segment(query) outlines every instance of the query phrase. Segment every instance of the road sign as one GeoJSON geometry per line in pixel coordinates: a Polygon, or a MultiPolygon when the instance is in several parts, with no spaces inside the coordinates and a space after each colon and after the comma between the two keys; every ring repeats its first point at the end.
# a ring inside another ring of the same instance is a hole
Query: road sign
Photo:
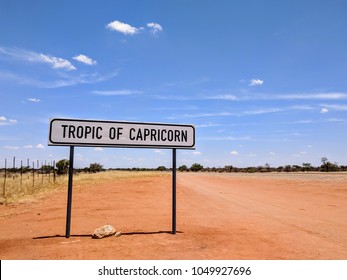
{"type": "Polygon", "coordinates": [[[49,141],[48,145],[71,146],[99,146],[108,147],[151,148],[166,148],[189,149],[195,149],[195,127],[192,125],[172,124],[128,122],[120,121],[87,120],[68,119],[55,118],[50,120],[49,137],[49,141]]]}
{"type": "Polygon", "coordinates": [[[140,148],[169,148],[173,150],[172,183],[172,234],[176,234],[176,149],[195,149],[195,128],[193,125],[173,124],[151,123],[144,123],[117,121],[89,120],[67,119],[55,118],[50,120],[49,135],[48,145],[53,146],[70,146],[69,174],[66,225],[66,238],[70,237],[72,199],[74,152],[74,146],[90,146],[140,148]]]}

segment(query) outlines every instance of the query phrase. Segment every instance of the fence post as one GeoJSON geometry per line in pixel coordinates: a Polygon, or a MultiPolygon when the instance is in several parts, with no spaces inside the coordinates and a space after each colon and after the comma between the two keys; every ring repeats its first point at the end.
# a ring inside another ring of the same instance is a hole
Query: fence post
{"type": "Polygon", "coordinates": [[[30,178],[30,166],[29,157],[27,160],[27,167],[28,177],[28,181],[30,178]]]}
{"type": "Polygon", "coordinates": [[[21,161],[20,176],[20,188],[22,191],[22,180],[23,170],[22,159],[21,161]]]}
{"type": "Polygon", "coordinates": [[[55,159],[53,162],[53,180],[55,184],[56,179],[55,166],[55,159]]]}
{"type": "Polygon", "coordinates": [[[3,196],[6,197],[6,183],[7,169],[7,159],[5,159],[5,170],[4,179],[3,192],[3,196]]]}
{"type": "Polygon", "coordinates": [[[51,167],[51,163],[52,162],[48,163],[49,168],[48,169],[48,183],[50,183],[50,177],[51,167]]]}
{"type": "Polygon", "coordinates": [[[43,162],[41,162],[41,171],[42,181],[41,184],[43,188],[44,178],[43,166],[43,162]]]}
{"type": "Polygon", "coordinates": [[[35,183],[35,165],[33,160],[33,168],[32,172],[33,176],[33,187],[32,187],[34,191],[35,183]]]}
{"type": "MultiPolygon", "coordinates": [[[[15,168],[16,164],[15,166],[15,156],[13,159],[13,168],[12,173],[16,173],[15,168]]],[[[15,179],[15,174],[12,174],[13,180],[15,179]]]]}

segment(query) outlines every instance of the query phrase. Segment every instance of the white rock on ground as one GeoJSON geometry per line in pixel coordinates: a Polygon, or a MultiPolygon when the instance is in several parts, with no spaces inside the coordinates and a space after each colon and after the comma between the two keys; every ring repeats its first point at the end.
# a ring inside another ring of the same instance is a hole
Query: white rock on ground
{"type": "Polygon", "coordinates": [[[110,236],[115,235],[117,231],[116,230],[112,225],[105,225],[96,229],[95,230],[92,236],[94,238],[99,239],[110,236]]]}

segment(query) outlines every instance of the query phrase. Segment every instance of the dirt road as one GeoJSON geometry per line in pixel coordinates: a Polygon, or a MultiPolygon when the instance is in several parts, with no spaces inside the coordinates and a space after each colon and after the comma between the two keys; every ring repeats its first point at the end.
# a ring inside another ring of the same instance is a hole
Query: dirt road
{"type": "Polygon", "coordinates": [[[56,191],[33,201],[0,206],[0,259],[7,259],[347,259],[347,174],[340,173],[334,174],[229,174],[177,173],[177,235],[171,235],[171,176],[143,177],[100,184],[96,186],[74,186],[71,234],[69,239],[65,239],[66,190],[56,191]],[[121,237],[111,237],[99,240],[90,238],[94,229],[105,224],[111,224],[124,233],[121,237]]]}

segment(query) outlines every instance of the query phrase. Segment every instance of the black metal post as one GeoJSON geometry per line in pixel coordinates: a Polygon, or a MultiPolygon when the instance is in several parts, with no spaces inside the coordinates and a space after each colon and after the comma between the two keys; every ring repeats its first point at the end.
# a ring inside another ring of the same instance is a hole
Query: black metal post
{"type": "Polygon", "coordinates": [[[172,234],[176,234],[176,149],[173,149],[172,152],[173,157],[172,162],[172,234]]]}
{"type": "Polygon", "coordinates": [[[74,151],[74,146],[70,146],[70,150],[69,167],[68,187],[67,209],[66,224],[66,238],[68,238],[70,237],[71,217],[72,196],[73,176],[73,171],[74,151]]]}

